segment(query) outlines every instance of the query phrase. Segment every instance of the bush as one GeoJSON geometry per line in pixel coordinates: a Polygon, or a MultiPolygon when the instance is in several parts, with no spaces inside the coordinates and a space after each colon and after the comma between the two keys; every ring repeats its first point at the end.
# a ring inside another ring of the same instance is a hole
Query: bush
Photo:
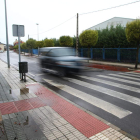
{"type": "Polygon", "coordinates": [[[60,45],[62,46],[71,47],[73,44],[73,38],[72,38],[69,36],[61,36],[59,40],[60,45]]]}

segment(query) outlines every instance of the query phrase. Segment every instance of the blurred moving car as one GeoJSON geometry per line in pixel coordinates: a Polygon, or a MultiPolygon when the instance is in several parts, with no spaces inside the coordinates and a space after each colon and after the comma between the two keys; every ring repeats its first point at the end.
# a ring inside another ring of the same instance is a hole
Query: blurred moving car
{"type": "Polygon", "coordinates": [[[46,47],[39,49],[40,58],[39,56],[41,66],[43,71],[46,71],[51,73],[60,75],[61,76],[65,76],[70,73],[77,72],[78,72],[82,69],[84,69],[85,65],[85,60],[88,60],[88,58],[80,57],[76,56],[76,52],[74,48],[68,47],[46,47]]]}

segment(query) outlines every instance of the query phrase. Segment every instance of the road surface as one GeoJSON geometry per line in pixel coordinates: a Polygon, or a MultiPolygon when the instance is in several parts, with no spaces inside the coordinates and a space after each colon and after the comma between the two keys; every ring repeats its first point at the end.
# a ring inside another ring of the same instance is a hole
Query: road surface
{"type": "MultiPolygon", "coordinates": [[[[63,78],[48,73],[44,73],[41,71],[38,58],[26,56],[21,56],[21,61],[28,61],[29,71],[29,75],[37,81],[43,84],[62,96],[88,110],[100,117],[120,128],[124,131],[140,139],[140,74],[131,72],[118,72],[102,70],[95,69],[91,70],[87,70],[80,73],[80,74],[67,77],[63,78]]],[[[19,55],[10,50],[10,63],[18,68],[18,56],[19,55]]],[[[7,55],[5,51],[4,53],[0,53],[0,57],[3,61],[7,61],[7,55]]]]}

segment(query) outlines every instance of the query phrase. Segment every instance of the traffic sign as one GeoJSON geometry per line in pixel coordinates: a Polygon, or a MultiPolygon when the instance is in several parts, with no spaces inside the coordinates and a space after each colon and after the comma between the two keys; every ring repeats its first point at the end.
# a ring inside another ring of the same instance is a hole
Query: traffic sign
{"type": "Polygon", "coordinates": [[[13,24],[13,36],[22,37],[26,36],[25,35],[24,29],[24,25],[17,25],[13,24]]]}

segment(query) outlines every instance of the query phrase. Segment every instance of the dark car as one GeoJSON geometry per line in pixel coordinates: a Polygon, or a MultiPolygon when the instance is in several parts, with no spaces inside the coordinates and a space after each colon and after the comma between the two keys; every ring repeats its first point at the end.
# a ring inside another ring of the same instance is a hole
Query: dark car
{"type": "Polygon", "coordinates": [[[77,72],[78,72],[85,67],[85,61],[83,60],[88,60],[88,58],[80,57],[76,56],[76,52],[74,48],[68,47],[44,47],[39,50],[40,56],[40,63],[42,67],[43,71],[52,72],[50,73],[58,74],[62,76],[64,76],[70,73],[77,72]]]}

